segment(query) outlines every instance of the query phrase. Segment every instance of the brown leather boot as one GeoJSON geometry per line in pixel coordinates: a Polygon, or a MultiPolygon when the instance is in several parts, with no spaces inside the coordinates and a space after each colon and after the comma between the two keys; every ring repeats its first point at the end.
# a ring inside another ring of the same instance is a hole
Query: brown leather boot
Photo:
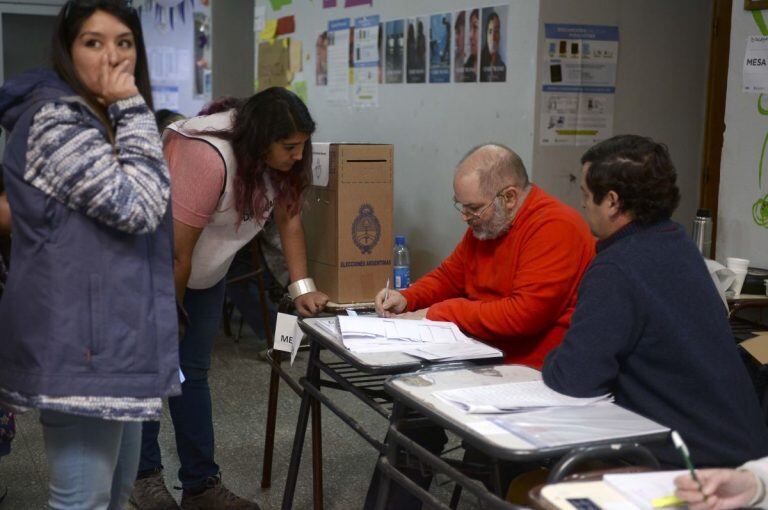
{"type": "Polygon", "coordinates": [[[226,488],[221,481],[220,477],[216,476],[214,477],[209,477],[206,483],[206,488],[201,492],[193,494],[185,490],[182,495],[181,508],[183,510],[260,510],[259,504],[247,500],[236,495],[226,488]]]}

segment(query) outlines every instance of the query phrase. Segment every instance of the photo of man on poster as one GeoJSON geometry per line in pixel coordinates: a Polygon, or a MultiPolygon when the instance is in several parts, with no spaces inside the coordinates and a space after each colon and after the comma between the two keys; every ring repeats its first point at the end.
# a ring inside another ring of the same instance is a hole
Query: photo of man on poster
{"type": "Polygon", "coordinates": [[[480,82],[506,82],[506,65],[504,61],[506,48],[506,26],[508,6],[482,8],[482,47],[480,63],[480,82]]]}

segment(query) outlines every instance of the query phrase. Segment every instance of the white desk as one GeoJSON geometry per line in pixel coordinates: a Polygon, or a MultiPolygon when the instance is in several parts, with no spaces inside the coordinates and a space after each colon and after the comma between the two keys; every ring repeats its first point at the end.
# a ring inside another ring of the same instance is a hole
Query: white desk
{"type": "MultiPolygon", "coordinates": [[[[302,398],[282,503],[283,510],[289,510],[292,506],[305,435],[311,406],[313,413],[313,449],[314,505],[316,509],[322,508],[322,477],[321,462],[320,403],[333,412],[380,453],[384,451],[384,444],[366,431],[359,422],[349,415],[320,389],[324,387],[345,391],[357,398],[383,417],[388,420],[391,412],[385,405],[388,398],[383,386],[385,378],[390,375],[411,372],[434,364],[397,352],[365,353],[353,353],[344,346],[338,335],[333,335],[317,323],[322,319],[302,319],[299,325],[309,338],[310,348],[306,376],[299,381],[303,389],[302,398]],[[340,361],[330,362],[322,360],[320,356],[321,349],[326,349],[340,361]],[[329,379],[322,379],[323,374],[329,379]]],[[[467,367],[496,361],[503,355],[499,355],[491,359],[440,363],[438,366],[467,367]]]]}
{"type": "MultiPolygon", "coordinates": [[[[619,431],[600,440],[545,448],[537,446],[516,435],[488,422],[489,418],[500,415],[470,414],[434,396],[434,392],[467,387],[540,380],[542,375],[536,370],[522,365],[490,365],[481,367],[440,370],[426,370],[418,373],[393,377],[385,384],[385,388],[395,401],[426,416],[430,420],[453,432],[476,448],[489,456],[500,460],[521,461],[549,458],[563,454],[579,446],[610,443],[619,440],[645,443],[664,440],[670,432],[668,428],[657,424],[658,432],[631,436],[622,435],[619,431]]],[[[515,413],[504,415],[514,419],[515,413]]],[[[647,419],[637,416],[640,421],[647,419]]]]}
{"type": "MultiPolygon", "coordinates": [[[[401,449],[413,455],[435,472],[443,473],[457,483],[454,499],[458,498],[461,488],[466,488],[490,508],[515,508],[499,498],[505,489],[502,485],[502,464],[557,458],[579,447],[617,443],[646,443],[665,440],[670,430],[634,414],[642,424],[649,422],[649,432],[628,436],[624,430],[612,435],[608,433],[596,440],[577,444],[566,444],[550,447],[539,447],[512,433],[493,424],[488,426],[489,415],[470,414],[436,397],[433,392],[460,388],[537,380],[541,379],[540,373],[532,368],[518,365],[489,365],[484,367],[424,370],[417,373],[396,376],[385,382],[385,388],[394,400],[386,458],[379,459],[379,467],[384,475],[376,507],[383,508],[393,479],[414,495],[438,508],[448,508],[426,491],[411,482],[398,466],[401,449]],[[472,447],[484,453],[490,460],[492,493],[475,480],[469,478],[407,437],[403,432],[413,420],[406,417],[408,409],[415,411],[433,423],[451,431],[472,447]]],[[[504,415],[514,419],[514,413],[504,415]]]]}

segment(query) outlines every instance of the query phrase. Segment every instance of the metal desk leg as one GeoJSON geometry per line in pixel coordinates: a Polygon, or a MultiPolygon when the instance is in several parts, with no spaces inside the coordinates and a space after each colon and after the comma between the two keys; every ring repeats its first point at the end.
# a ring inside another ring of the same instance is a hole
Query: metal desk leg
{"type": "MultiPolygon", "coordinates": [[[[375,510],[385,510],[389,497],[392,481],[390,476],[384,472],[386,471],[382,469],[379,472],[379,484],[376,502],[375,503],[375,510]]],[[[394,467],[398,465],[398,446],[396,442],[388,439],[385,445],[385,453],[381,453],[386,459],[388,464],[394,467]]],[[[406,413],[406,408],[395,400],[390,417],[390,424],[397,423],[406,413]]]]}
{"type": "MultiPolygon", "coordinates": [[[[290,510],[292,506],[305,437],[309,416],[310,406],[312,398],[309,391],[304,391],[302,397],[295,433],[290,462],[281,506],[282,510],[290,510]]],[[[319,370],[317,367],[317,362],[319,358],[320,348],[318,342],[311,342],[310,354],[308,361],[306,377],[307,381],[316,381],[319,377],[319,370]]]]}
{"type": "MultiPolygon", "coordinates": [[[[321,421],[321,403],[314,398],[311,403],[312,437],[313,484],[314,510],[323,510],[323,485],[322,462],[322,444],[321,421]]],[[[319,384],[314,386],[319,389],[319,384]]]]}
{"type": "MultiPolygon", "coordinates": [[[[277,412],[277,403],[280,379],[278,371],[272,366],[271,370],[268,403],[268,409],[262,473],[261,488],[269,488],[271,485],[271,473],[272,469],[277,412]]],[[[278,351],[273,351],[273,355],[276,363],[282,363],[282,353],[278,351]]]]}

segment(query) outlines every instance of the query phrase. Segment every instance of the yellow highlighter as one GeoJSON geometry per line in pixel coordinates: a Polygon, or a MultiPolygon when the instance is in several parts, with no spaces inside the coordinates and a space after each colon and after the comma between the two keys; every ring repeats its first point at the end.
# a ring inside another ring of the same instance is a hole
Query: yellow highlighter
{"type": "Polygon", "coordinates": [[[685,502],[680,499],[677,496],[671,495],[666,497],[656,498],[651,501],[652,508],[662,508],[669,507],[682,506],[686,504],[685,502]]]}

